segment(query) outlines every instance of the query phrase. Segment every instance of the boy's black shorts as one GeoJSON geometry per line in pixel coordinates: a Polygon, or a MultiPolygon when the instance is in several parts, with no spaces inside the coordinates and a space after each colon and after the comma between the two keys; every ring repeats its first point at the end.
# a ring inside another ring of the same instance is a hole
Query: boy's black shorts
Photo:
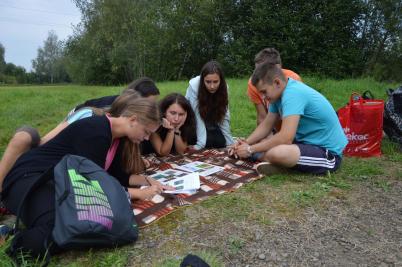
{"type": "Polygon", "coordinates": [[[324,148],[318,146],[306,144],[298,143],[294,143],[299,147],[301,154],[296,166],[293,167],[293,169],[303,172],[306,172],[316,174],[322,174],[328,171],[332,172],[337,170],[341,164],[342,158],[338,155],[335,154],[324,148]]]}

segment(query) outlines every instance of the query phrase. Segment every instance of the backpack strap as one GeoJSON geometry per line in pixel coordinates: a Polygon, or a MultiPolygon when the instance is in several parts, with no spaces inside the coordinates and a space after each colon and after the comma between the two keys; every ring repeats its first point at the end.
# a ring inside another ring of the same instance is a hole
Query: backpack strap
{"type": "Polygon", "coordinates": [[[13,228],[13,232],[16,233],[19,229],[19,223],[24,207],[24,205],[27,200],[27,199],[31,193],[41,185],[42,185],[47,182],[53,178],[53,168],[54,167],[50,168],[44,173],[39,177],[38,177],[36,181],[32,183],[31,187],[27,190],[25,194],[21,199],[20,205],[17,210],[16,222],[15,223],[13,228]]]}
{"type": "MultiPolygon", "coordinates": [[[[19,250],[20,248],[18,244],[18,240],[20,239],[21,235],[19,224],[21,216],[25,207],[25,204],[29,196],[35,189],[49,181],[53,178],[53,168],[54,167],[50,168],[40,176],[32,183],[30,187],[22,197],[20,204],[17,210],[16,219],[12,232],[15,235],[10,245],[5,252],[19,265],[20,264],[19,259],[19,250]]],[[[46,252],[44,256],[44,262],[40,263],[44,266],[47,266],[50,261],[50,255],[48,251],[51,244],[47,243],[48,235],[45,239],[44,247],[46,248],[46,252]]]]}

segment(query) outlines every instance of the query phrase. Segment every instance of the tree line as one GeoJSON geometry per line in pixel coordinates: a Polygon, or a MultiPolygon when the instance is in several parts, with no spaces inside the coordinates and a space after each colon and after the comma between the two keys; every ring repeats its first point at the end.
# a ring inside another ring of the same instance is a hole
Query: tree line
{"type": "Polygon", "coordinates": [[[0,84],[32,84],[55,83],[65,83],[72,82],[66,70],[64,62],[66,57],[64,53],[64,41],[59,41],[55,32],[50,31],[47,38],[44,42],[44,46],[37,49],[37,57],[32,61],[33,71],[27,72],[25,68],[14,64],[5,62],[5,48],[0,42],[0,84]]]}
{"type": "MultiPolygon", "coordinates": [[[[82,20],[76,27],[73,35],[63,42],[62,51],[57,61],[67,76],[58,75],[76,82],[90,84],[119,84],[128,82],[145,75],[157,80],[168,80],[187,79],[198,74],[203,64],[212,59],[217,59],[223,66],[227,77],[248,77],[252,72],[254,55],[264,47],[274,47],[280,51],[284,67],[305,74],[311,73],[336,78],[354,77],[365,75],[372,76],[380,80],[401,80],[402,64],[402,2],[398,0],[314,0],[306,1],[284,0],[141,0],[73,0],[82,13],[82,20]]],[[[34,64],[35,73],[39,70],[39,66],[34,64]]]]}

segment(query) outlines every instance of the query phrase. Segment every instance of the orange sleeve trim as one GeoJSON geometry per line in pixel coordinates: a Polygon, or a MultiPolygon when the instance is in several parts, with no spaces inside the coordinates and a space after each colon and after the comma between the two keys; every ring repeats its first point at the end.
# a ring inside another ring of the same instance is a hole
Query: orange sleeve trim
{"type": "Polygon", "coordinates": [[[260,104],[264,103],[263,102],[262,98],[260,94],[254,85],[252,84],[250,78],[248,82],[247,93],[249,98],[251,102],[257,105],[260,104]]]}
{"type": "Polygon", "coordinates": [[[282,69],[283,72],[286,78],[291,78],[295,80],[303,82],[302,81],[302,80],[300,76],[296,73],[290,70],[286,69],[282,69]]]}

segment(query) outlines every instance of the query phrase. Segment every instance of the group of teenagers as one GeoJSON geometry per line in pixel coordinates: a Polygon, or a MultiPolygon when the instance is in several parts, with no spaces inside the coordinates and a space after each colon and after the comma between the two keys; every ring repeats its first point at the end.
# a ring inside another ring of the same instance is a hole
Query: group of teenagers
{"type": "MultiPolygon", "coordinates": [[[[163,156],[173,153],[183,154],[187,151],[208,148],[226,148],[231,156],[240,158],[261,161],[256,171],[267,175],[280,171],[295,170],[317,174],[338,170],[342,159],[342,151],[348,142],[334,110],[325,97],[301,81],[300,77],[292,71],[283,69],[279,52],[273,48],[265,48],[255,56],[255,69],[248,83],[247,92],[257,111],[257,128],[245,139],[233,139],[230,128],[229,97],[229,88],[225,80],[221,66],[215,61],[209,61],[202,67],[200,75],[190,80],[185,96],[178,93],[169,94],[158,102],[159,90],[152,80],[145,77],[132,82],[121,94],[89,100],[73,109],[62,122],[42,138],[36,129],[25,126],[17,130],[5,150],[0,165],[0,180],[1,200],[9,212],[17,215],[21,199],[34,180],[52,168],[67,154],[85,157],[103,168],[120,182],[131,199],[148,199],[170,188],[149,177],[141,175],[149,164],[142,156],[151,152],[163,156]]],[[[35,254],[42,249],[44,243],[51,243],[55,214],[55,185],[51,180],[31,193],[20,219],[26,227],[18,242],[20,247],[35,254]]]]}

